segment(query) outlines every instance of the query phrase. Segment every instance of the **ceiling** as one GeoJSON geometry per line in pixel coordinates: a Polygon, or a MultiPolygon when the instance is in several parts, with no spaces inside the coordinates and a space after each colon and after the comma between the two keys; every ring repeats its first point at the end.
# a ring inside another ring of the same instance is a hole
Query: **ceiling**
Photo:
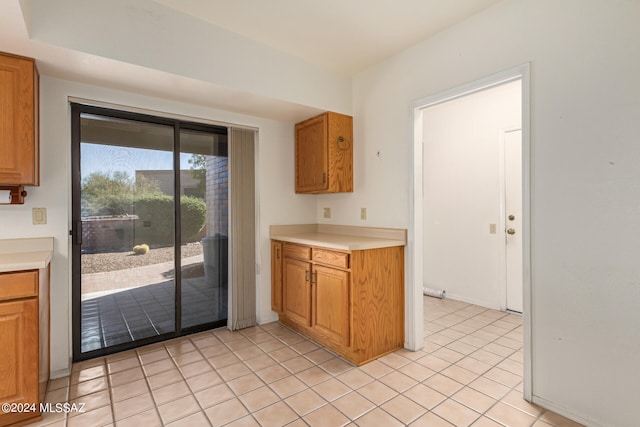
{"type": "MultiPolygon", "coordinates": [[[[144,13],[166,15],[165,11],[171,10],[237,34],[306,61],[333,74],[349,77],[446,29],[495,4],[501,0],[218,0],[119,0],[113,7],[130,7],[139,3],[144,13]],[[156,2],[158,10],[147,5],[156,2]]],[[[299,121],[327,108],[323,105],[307,104],[262,93],[247,91],[245,87],[226,86],[215,81],[178,74],[140,62],[129,61],[121,56],[95,54],[75,48],[75,40],[70,44],[50,42],[28,32],[32,22],[33,7],[46,5],[49,0],[0,0],[0,50],[35,58],[41,74],[66,80],[198,105],[202,105],[254,116],[283,120],[299,121]]],[[[59,0],[63,10],[86,0],[59,0]]],[[[54,23],[50,25],[65,27],[65,23],[54,23]]],[[[92,0],[98,5],[107,3],[92,0]]]]}
{"type": "Polygon", "coordinates": [[[497,0],[304,0],[154,0],[162,4],[306,60],[344,74],[352,75],[453,25],[495,4],[497,0]]]}

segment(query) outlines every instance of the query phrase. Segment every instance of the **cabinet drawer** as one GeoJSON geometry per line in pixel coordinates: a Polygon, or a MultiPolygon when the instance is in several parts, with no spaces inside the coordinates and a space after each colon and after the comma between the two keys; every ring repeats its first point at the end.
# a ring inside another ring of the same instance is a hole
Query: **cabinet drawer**
{"type": "Polygon", "coordinates": [[[349,268],[349,253],[336,252],[322,249],[314,249],[312,258],[314,262],[346,269],[349,268]]]}
{"type": "Polygon", "coordinates": [[[305,260],[311,260],[311,248],[307,246],[303,246],[289,243],[284,243],[283,247],[284,257],[305,260]]]}
{"type": "Polygon", "coordinates": [[[0,274],[0,300],[16,299],[26,297],[37,296],[38,292],[38,275],[37,271],[25,271],[27,272],[9,273],[4,273],[0,274]]]}

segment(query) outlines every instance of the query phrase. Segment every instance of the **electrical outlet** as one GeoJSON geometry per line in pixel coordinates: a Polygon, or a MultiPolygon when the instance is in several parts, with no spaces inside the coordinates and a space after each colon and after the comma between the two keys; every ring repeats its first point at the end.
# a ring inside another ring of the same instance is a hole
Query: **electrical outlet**
{"type": "Polygon", "coordinates": [[[367,209],[363,207],[364,208],[361,208],[360,216],[361,220],[366,220],[367,218],[367,209]]]}
{"type": "Polygon", "coordinates": [[[331,218],[331,208],[329,208],[325,207],[324,209],[323,207],[323,217],[326,218],[331,218]]]}
{"type": "Polygon", "coordinates": [[[47,223],[47,217],[46,208],[32,208],[32,223],[35,225],[42,225],[47,223]]]}

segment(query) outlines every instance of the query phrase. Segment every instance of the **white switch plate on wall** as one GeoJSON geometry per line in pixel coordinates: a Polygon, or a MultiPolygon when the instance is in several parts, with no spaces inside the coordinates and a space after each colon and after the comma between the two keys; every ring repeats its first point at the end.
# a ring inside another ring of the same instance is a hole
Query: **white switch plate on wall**
{"type": "Polygon", "coordinates": [[[47,217],[46,208],[32,208],[32,221],[34,225],[42,225],[47,223],[47,217]]]}

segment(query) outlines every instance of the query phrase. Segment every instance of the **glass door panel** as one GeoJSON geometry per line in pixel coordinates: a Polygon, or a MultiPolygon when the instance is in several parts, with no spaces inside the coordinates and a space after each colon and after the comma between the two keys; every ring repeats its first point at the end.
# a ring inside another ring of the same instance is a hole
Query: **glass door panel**
{"type": "Polygon", "coordinates": [[[180,129],[180,177],[181,259],[181,318],[182,328],[189,328],[221,321],[227,319],[228,279],[228,169],[227,136],[223,134],[197,130],[180,129]]]}
{"type": "Polygon", "coordinates": [[[175,269],[174,138],[174,127],[170,126],[110,117],[94,114],[81,113],[80,118],[80,218],[81,226],[80,273],[80,348],[81,354],[176,331],[175,316],[175,269]]]}

